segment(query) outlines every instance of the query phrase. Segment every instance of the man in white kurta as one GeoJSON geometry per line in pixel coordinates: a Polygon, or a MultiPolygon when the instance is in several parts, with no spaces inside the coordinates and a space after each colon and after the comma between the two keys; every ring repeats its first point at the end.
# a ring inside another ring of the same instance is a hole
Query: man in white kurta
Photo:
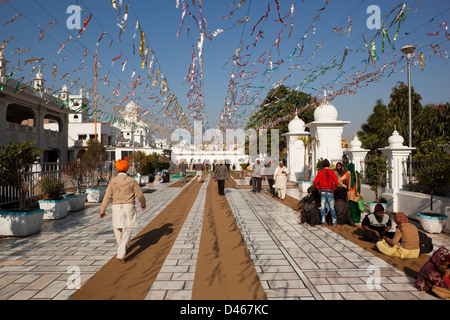
{"type": "Polygon", "coordinates": [[[111,180],[107,188],[105,196],[102,202],[100,217],[103,218],[106,216],[106,209],[112,198],[113,199],[112,212],[112,220],[114,232],[118,246],[117,259],[123,263],[125,263],[124,257],[125,257],[128,245],[130,241],[133,228],[137,226],[137,217],[135,205],[135,198],[139,200],[142,209],[146,210],[146,200],[139,185],[135,179],[127,175],[128,167],[129,169],[128,162],[123,160],[118,160],[116,163],[116,167],[118,171],[118,175],[111,180]]]}
{"type": "Polygon", "coordinates": [[[278,197],[282,200],[286,199],[285,198],[287,186],[289,172],[288,168],[284,165],[283,161],[280,161],[279,164],[274,173],[274,181],[276,189],[278,192],[278,197]]]}

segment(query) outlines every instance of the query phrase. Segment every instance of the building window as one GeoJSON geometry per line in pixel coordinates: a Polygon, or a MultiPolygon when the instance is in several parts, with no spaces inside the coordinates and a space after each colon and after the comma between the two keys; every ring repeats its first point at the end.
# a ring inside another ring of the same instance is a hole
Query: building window
{"type": "Polygon", "coordinates": [[[21,125],[33,127],[35,126],[35,119],[34,112],[29,108],[16,104],[10,104],[7,108],[6,121],[9,122],[21,125]]]}

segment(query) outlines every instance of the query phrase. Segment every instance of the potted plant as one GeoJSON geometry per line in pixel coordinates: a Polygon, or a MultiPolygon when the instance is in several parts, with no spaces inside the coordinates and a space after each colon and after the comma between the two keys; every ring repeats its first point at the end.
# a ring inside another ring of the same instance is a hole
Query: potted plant
{"type": "Polygon", "coordinates": [[[417,215],[425,231],[432,233],[440,233],[442,230],[448,218],[445,214],[435,213],[433,212],[433,198],[435,187],[445,187],[449,185],[450,181],[450,154],[447,153],[445,149],[446,141],[441,138],[436,140],[428,140],[421,143],[419,151],[413,158],[419,165],[415,177],[419,182],[420,184],[429,186],[431,195],[430,198],[430,212],[419,212],[417,215]]]}
{"type": "Polygon", "coordinates": [[[133,164],[134,168],[133,173],[137,173],[135,177],[134,177],[138,183],[141,186],[141,182],[146,183],[148,183],[148,178],[144,177],[144,173],[142,172],[146,171],[144,167],[149,161],[149,159],[147,155],[142,151],[139,151],[131,153],[129,158],[130,164],[133,164]]]}
{"type": "Polygon", "coordinates": [[[89,187],[85,190],[88,194],[87,199],[88,202],[101,202],[106,192],[106,188],[100,186],[102,172],[103,170],[103,164],[108,158],[108,154],[105,147],[101,143],[96,140],[89,140],[87,150],[83,155],[81,161],[85,164],[90,177],[89,182],[89,187]]]}
{"type": "MultiPolygon", "coordinates": [[[[307,181],[307,164],[306,166],[307,160],[307,156],[310,156],[312,143],[314,141],[319,142],[315,139],[310,136],[307,137],[303,136],[299,138],[298,139],[303,142],[304,148],[304,180],[298,182],[299,186],[300,192],[305,193],[307,193],[308,188],[313,185],[313,182],[309,181],[307,181]]],[[[323,161],[322,157],[320,160],[323,161]]]]}
{"type": "Polygon", "coordinates": [[[81,184],[86,171],[86,165],[81,161],[76,161],[65,164],[63,167],[63,174],[70,180],[72,184],[76,189],[74,193],[64,195],[64,197],[69,198],[69,211],[77,211],[82,210],[87,200],[88,193],[82,191],[81,184]]]}
{"type": "Polygon", "coordinates": [[[387,157],[377,151],[366,154],[365,160],[365,175],[369,185],[370,189],[374,192],[375,198],[375,202],[367,202],[370,212],[373,212],[374,208],[376,204],[381,203],[384,207],[385,213],[388,205],[386,200],[381,197],[381,186],[387,184],[387,174],[391,171],[387,162],[387,157]]]}
{"type": "Polygon", "coordinates": [[[43,219],[52,220],[58,220],[66,217],[68,213],[69,198],[64,198],[63,195],[65,188],[64,182],[60,179],[50,174],[47,174],[42,177],[41,182],[41,188],[46,196],[46,198],[42,200],[39,200],[39,204],[40,208],[45,210],[44,214],[43,219]]]}
{"type": "Polygon", "coordinates": [[[18,209],[4,211],[0,212],[0,235],[5,236],[27,236],[39,232],[41,229],[44,210],[40,209],[26,207],[27,194],[28,190],[27,178],[31,170],[32,166],[38,158],[43,149],[38,148],[35,142],[27,142],[17,143],[13,142],[7,145],[0,146],[0,185],[12,187],[18,191],[18,209]]]}

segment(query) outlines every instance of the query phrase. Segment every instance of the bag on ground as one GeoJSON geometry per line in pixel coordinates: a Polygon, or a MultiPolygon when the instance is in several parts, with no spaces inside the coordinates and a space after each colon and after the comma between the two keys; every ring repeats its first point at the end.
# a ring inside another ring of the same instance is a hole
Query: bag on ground
{"type": "Polygon", "coordinates": [[[425,254],[430,253],[433,249],[432,239],[427,235],[423,232],[419,231],[420,250],[420,254],[425,254]]]}

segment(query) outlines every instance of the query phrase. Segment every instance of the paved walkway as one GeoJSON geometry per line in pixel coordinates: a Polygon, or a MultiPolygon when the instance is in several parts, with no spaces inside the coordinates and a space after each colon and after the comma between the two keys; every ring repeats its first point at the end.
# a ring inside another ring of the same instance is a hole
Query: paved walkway
{"type": "MultiPolygon", "coordinates": [[[[252,194],[249,189],[227,189],[226,194],[250,253],[262,284],[269,299],[289,300],[294,299],[321,300],[356,299],[373,300],[427,300],[435,298],[414,288],[412,279],[394,267],[342,237],[327,228],[316,228],[297,224],[297,217],[294,211],[264,194],[252,194]]],[[[100,204],[86,204],[85,209],[79,212],[71,213],[64,219],[57,221],[44,221],[41,233],[25,238],[0,238],[0,300],[66,300],[86,281],[116,254],[116,246],[110,216],[102,220],[98,218],[100,204]]],[[[197,256],[201,234],[207,183],[204,183],[179,235],[147,296],[146,300],[187,300],[191,299],[197,256]]],[[[134,236],[155,217],[181,192],[183,188],[170,188],[168,184],[156,184],[143,188],[149,204],[145,212],[139,210],[138,227],[134,229],[134,236]]],[[[431,235],[436,249],[442,244],[450,248],[450,235],[446,234],[431,235]]],[[[296,189],[288,189],[288,194],[296,198],[303,197],[296,189]]]]}

